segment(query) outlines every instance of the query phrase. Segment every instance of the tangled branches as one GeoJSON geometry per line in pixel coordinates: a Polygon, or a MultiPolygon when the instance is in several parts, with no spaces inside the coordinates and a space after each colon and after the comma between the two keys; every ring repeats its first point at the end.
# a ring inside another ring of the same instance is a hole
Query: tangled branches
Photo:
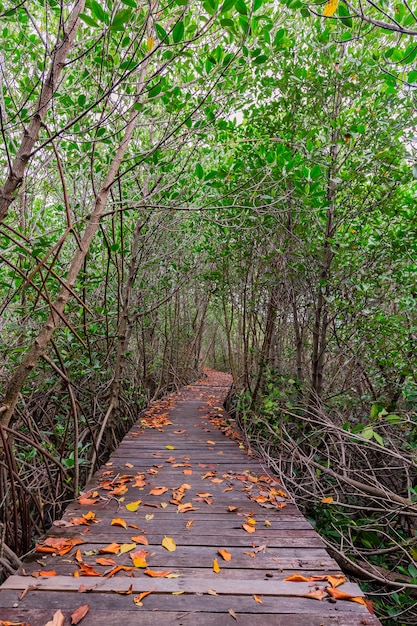
{"type": "Polygon", "coordinates": [[[272,416],[254,416],[240,419],[240,423],[253,447],[258,449],[321,534],[331,554],[346,571],[362,581],[367,592],[377,603],[381,616],[391,620],[392,624],[415,624],[417,617],[417,537],[415,533],[417,522],[417,460],[415,452],[417,444],[416,425],[411,416],[377,415],[366,424],[343,423],[341,416],[328,413],[324,409],[314,410],[281,408],[272,416]]]}

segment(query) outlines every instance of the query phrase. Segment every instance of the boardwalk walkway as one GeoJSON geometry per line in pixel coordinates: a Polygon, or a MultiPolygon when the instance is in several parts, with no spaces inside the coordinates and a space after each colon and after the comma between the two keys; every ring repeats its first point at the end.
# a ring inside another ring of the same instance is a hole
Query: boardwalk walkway
{"type": "Polygon", "coordinates": [[[230,381],[229,376],[212,373],[206,380],[190,386],[150,409],[145,418],[146,426],[140,421],[127,435],[108,463],[97,472],[81,498],[69,506],[63,519],[55,524],[19,572],[4,583],[0,591],[0,620],[37,626],[67,626],[81,617],[81,626],[151,626],[156,625],[251,626],[377,626],[379,622],[362,603],[331,598],[340,591],[355,597],[363,596],[356,584],[348,582],[336,587],[341,572],[326,552],[318,535],[255,457],[247,453],[234,435],[222,406],[230,381]],[[312,576],[331,577],[326,580],[301,582],[284,580],[295,573],[308,578],[312,576]]]}

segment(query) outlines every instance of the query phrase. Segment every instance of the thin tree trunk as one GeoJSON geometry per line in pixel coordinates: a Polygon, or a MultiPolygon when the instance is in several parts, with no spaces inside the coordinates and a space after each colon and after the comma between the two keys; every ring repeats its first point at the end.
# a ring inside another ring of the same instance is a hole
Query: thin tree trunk
{"type": "Polygon", "coordinates": [[[75,5],[67,24],[63,26],[62,40],[57,43],[53,52],[51,66],[42,87],[36,109],[27,127],[24,131],[22,139],[16,155],[10,167],[9,174],[0,191],[0,225],[4,220],[8,213],[9,208],[15,197],[16,191],[23,182],[26,167],[30,159],[33,148],[38,138],[40,129],[52,102],[54,93],[57,89],[58,81],[68,55],[72,48],[78,28],[79,14],[84,10],[85,0],[78,0],[75,5]]]}

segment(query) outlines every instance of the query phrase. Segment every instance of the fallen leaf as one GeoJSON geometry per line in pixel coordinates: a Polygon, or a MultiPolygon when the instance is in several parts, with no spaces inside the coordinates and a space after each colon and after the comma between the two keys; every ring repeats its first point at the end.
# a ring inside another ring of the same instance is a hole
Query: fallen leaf
{"type": "Polygon", "coordinates": [[[342,600],[350,601],[362,604],[366,606],[365,598],[361,597],[355,596],[334,588],[329,587],[325,589],[329,595],[335,599],[342,600]]]}
{"type": "Polygon", "coordinates": [[[118,565],[111,570],[105,573],[105,578],[107,579],[115,575],[120,571],[132,571],[132,568],[128,566],[122,565],[118,565]]]}
{"type": "Polygon", "coordinates": [[[176,544],[173,538],[165,536],[163,540],[162,541],[162,546],[167,550],[171,552],[175,551],[176,549],[176,544]]]}
{"type": "Polygon", "coordinates": [[[210,595],[218,595],[215,589],[210,589],[206,592],[210,595]]]}
{"type": "Polygon", "coordinates": [[[254,594],[253,597],[256,602],[262,604],[263,602],[262,598],[259,596],[254,594]]]}
{"type": "Polygon", "coordinates": [[[333,588],[335,588],[341,585],[347,581],[346,577],[343,575],[330,575],[326,577],[329,583],[330,583],[333,588]]]}
{"type": "Polygon", "coordinates": [[[79,545],[84,543],[84,541],[78,538],[59,538],[49,537],[41,544],[36,544],[35,548],[36,552],[47,553],[54,553],[58,554],[62,556],[68,553],[74,546],[79,545]]]}
{"type": "Polygon", "coordinates": [[[159,572],[146,569],[143,573],[151,577],[168,577],[171,573],[171,571],[163,571],[159,572]]]}
{"type": "Polygon", "coordinates": [[[174,446],[170,445],[166,445],[165,448],[169,450],[174,450],[175,448],[174,446]]]}
{"type": "Polygon", "coordinates": [[[254,533],[255,531],[255,527],[252,525],[244,523],[242,526],[245,531],[249,533],[254,533]]]}
{"type": "Polygon", "coordinates": [[[183,474],[186,475],[192,475],[192,473],[193,473],[191,469],[185,469],[184,471],[183,469],[183,474]]]}
{"type": "Polygon", "coordinates": [[[311,580],[310,579],[302,575],[298,574],[294,574],[290,576],[285,578],[284,577],[284,581],[293,582],[308,582],[311,580]]]}
{"type": "Polygon", "coordinates": [[[75,625],[79,623],[85,616],[88,612],[89,610],[89,606],[87,605],[83,605],[79,607],[71,614],[71,624],[75,625]]]}
{"type": "Polygon", "coordinates": [[[185,591],[184,590],[180,591],[172,592],[172,595],[181,595],[185,593],[185,591]]]}
{"type": "Polygon", "coordinates": [[[133,593],[133,585],[131,584],[128,589],[129,590],[115,590],[115,592],[121,595],[129,595],[133,593]]]}
{"type": "Polygon", "coordinates": [[[142,600],[151,593],[156,590],[150,590],[152,591],[143,592],[133,598],[134,603],[138,606],[142,606],[142,600]]]}
{"type": "Polygon", "coordinates": [[[221,569],[218,563],[218,560],[215,558],[213,561],[213,571],[216,573],[220,573],[221,569]]]}
{"type": "Polygon", "coordinates": [[[229,512],[233,512],[238,511],[238,507],[234,506],[228,506],[228,510],[229,512]]]}
{"type": "Polygon", "coordinates": [[[120,555],[129,552],[135,548],[136,548],[136,543],[125,543],[120,546],[120,555]]]}
{"type": "Polygon", "coordinates": [[[168,491],[168,489],[167,487],[159,486],[158,487],[154,487],[154,488],[150,490],[149,495],[153,495],[158,496],[162,495],[168,491]]]}
{"type": "Polygon", "coordinates": [[[64,626],[65,617],[60,609],[58,609],[54,614],[52,620],[48,621],[45,625],[46,626],[64,626]]]}
{"type": "Polygon", "coordinates": [[[146,568],[147,566],[146,558],[149,554],[148,550],[144,550],[143,548],[133,552],[129,555],[133,562],[133,565],[138,568],[146,568]]]}
{"type": "Polygon", "coordinates": [[[141,500],[137,500],[126,505],[125,506],[126,509],[131,512],[135,512],[139,509],[139,505],[140,505],[142,501],[141,500]]]}
{"type": "Polygon", "coordinates": [[[303,597],[315,599],[320,601],[324,598],[326,597],[326,593],[321,588],[310,592],[303,595],[303,597]]]}
{"type": "Polygon", "coordinates": [[[110,553],[111,554],[117,554],[119,551],[121,546],[117,543],[114,542],[100,549],[99,548],[99,553],[104,554],[110,553]]]}
{"type": "Polygon", "coordinates": [[[218,554],[226,561],[230,561],[232,557],[232,554],[225,549],[218,549],[218,554]]]}
{"type": "Polygon", "coordinates": [[[78,503],[82,505],[92,505],[98,502],[98,500],[97,498],[93,498],[85,497],[82,496],[77,499],[78,503]]]}
{"type": "Polygon", "coordinates": [[[135,536],[132,536],[131,539],[138,544],[145,545],[149,545],[148,539],[143,535],[139,535],[135,536]]]}
{"type": "Polygon", "coordinates": [[[110,558],[101,557],[96,559],[96,563],[103,566],[109,566],[116,565],[116,562],[111,558],[110,558]]]}
{"type": "Polygon", "coordinates": [[[145,519],[146,521],[150,521],[154,518],[154,514],[147,514],[145,515],[145,519]]]}
{"type": "Polygon", "coordinates": [[[266,519],[264,522],[264,526],[268,528],[272,527],[271,526],[271,522],[270,521],[266,519]]]}
{"type": "Polygon", "coordinates": [[[187,521],[185,526],[188,531],[189,529],[194,522],[194,521],[195,520],[191,519],[187,521]]]}
{"type": "Polygon", "coordinates": [[[113,518],[111,522],[111,525],[125,527],[123,528],[127,528],[127,524],[125,520],[121,518],[113,518]]]}
{"type": "Polygon", "coordinates": [[[321,503],[326,503],[330,504],[334,502],[333,497],[326,497],[322,499],[321,498],[321,503]]]}
{"type": "Polygon", "coordinates": [[[233,620],[234,618],[237,622],[237,617],[233,609],[229,608],[231,609],[228,609],[228,613],[232,616],[233,620]]]}
{"type": "Polygon", "coordinates": [[[95,571],[93,566],[85,563],[79,563],[78,565],[80,569],[76,572],[75,571],[74,575],[76,574],[84,576],[92,576],[101,577],[101,574],[96,571],[95,571]]]}

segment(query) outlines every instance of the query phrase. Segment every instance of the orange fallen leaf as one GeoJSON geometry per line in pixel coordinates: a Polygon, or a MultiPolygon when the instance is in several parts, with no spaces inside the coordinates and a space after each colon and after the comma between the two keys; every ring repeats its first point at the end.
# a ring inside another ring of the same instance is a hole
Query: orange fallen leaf
{"type": "Polygon", "coordinates": [[[197,508],[193,506],[191,502],[187,502],[189,503],[179,504],[178,503],[177,511],[178,509],[178,513],[183,513],[191,511],[198,510],[197,508]]]}
{"type": "Polygon", "coordinates": [[[150,590],[152,591],[143,592],[133,598],[134,603],[138,606],[142,606],[142,600],[148,595],[154,591],[155,590],[150,590]]]}
{"type": "Polygon", "coordinates": [[[252,558],[256,558],[256,553],[254,552],[244,552],[243,554],[250,556],[252,558]]]}
{"type": "Polygon", "coordinates": [[[98,498],[91,498],[82,496],[78,498],[78,503],[82,505],[92,505],[98,502],[98,498]]]}
{"type": "Polygon", "coordinates": [[[284,581],[293,582],[308,582],[311,580],[310,579],[302,575],[298,574],[294,574],[285,578],[284,577],[284,581]]]}
{"type": "Polygon", "coordinates": [[[256,602],[262,604],[263,602],[262,598],[259,596],[254,594],[253,597],[256,602]]]}
{"type": "Polygon", "coordinates": [[[226,561],[230,561],[232,557],[232,554],[228,551],[225,549],[218,549],[218,554],[226,561]]]}
{"type": "Polygon", "coordinates": [[[99,553],[104,554],[110,553],[111,554],[117,554],[119,551],[121,546],[117,543],[114,542],[100,549],[99,548],[99,553]]]}
{"type": "Polygon", "coordinates": [[[254,533],[255,531],[255,527],[252,525],[244,523],[242,526],[245,531],[249,533],[254,533]]]}
{"type": "Polygon", "coordinates": [[[88,605],[84,605],[79,607],[71,614],[71,624],[75,625],[79,623],[85,616],[88,612],[89,611],[89,607],[88,605]]]}
{"type": "Polygon", "coordinates": [[[95,571],[93,566],[82,562],[78,564],[79,568],[78,575],[87,576],[101,577],[101,574],[96,571],[95,571]]]}
{"type": "Polygon", "coordinates": [[[219,573],[221,570],[221,569],[218,563],[218,560],[215,558],[213,561],[213,570],[215,573],[219,573]]]}
{"type": "Polygon", "coordinates": [[[334,502],[333,497],[326,497],[321,499],[321,503],[325,503],[330,504],[334,502]]]}
{"type": "Polygon", "coordinates": [[[49,537],[41,544],[36,544],[35,548],[36,552],[47,553],[56,553],[62,556],[66,554],[75,546],[84,543],[84,541],[80,539],[76,538],[59,538],[49,537]]]}
{"type": "Polygon", "coordinates": [[[228,506],[228,510],[229,512],[233,512],[238,511],[238,507],[234,506],[228,506]]]}
{"type": "Polygon", "coordinates": [[[132,536],[131,539],[138,544],[145,545],[149,545],[148,539],[143,535],[139,535],[135,536],[132,536]]]}
{"type": "Polygon", "coordinates": [[[362,604],[362,605],[367,606],[364,598],[352,595],[335,588],[329,587],[325,589],[329,595],[335,599],[342,600],[350,601],[362,604]]]}
{"type": "Polygon", "coordinates": [[[198,492],[196,495],[202,498],[213,497],[213,496],[214,495],[209,492],[198,492]]]}
{"type": "Polygon", "coordinates": [[[176,549],[176,544],[173,538],[165,536],[163,540],[161,545],[167,550],[171,552],[175,551],[176,549]]]}
{"type": "Polygon", "coordinates": [[[149,495],[153,495],[158,496],[162,495],[168,491],[168,489],[169,488],[160,486],[158,487],[154,487],[154,488],[150,490],[149,495]]]}
{"type": "Polygon", "coordinates": [[[75,555],[75,561],[80,562],[84,561],[83,560],[82,553],[81,555],[81,550],[78,548],[75,555]]]}
{"type": "Polygon", "coordinates": [[[100,565],[107,566],[109,566],[116,565],[116,561],[113,560],[115,559],[109,558],[101,557],[96,559],[96,563],[100,565]]]}
{"type": "Polygon", "coordinates": [[[132,568],[128,566],[122,565],[118,565],[111,570],[105,574],[105,578],[107,579],[113,576],[119,572],[120,571],[132,571],[132,568]]]}
{"type": "Polygon", "coordinates": [[[343,575],[330,575],[326,577],[329,583],[330,583],[333,588],[335,588],[341,585],[347,581],[346,577],[343,575]]]}
{"type": "Polygon", "coordinates": [[[43,577],[53,577],[57,575],[57,572],[54,570],[50,570],[48,571],[44,570],[40,572],[40,576],[43,577]]]}
{"type": "Polygon", "coordinates": [[[123,528],[127,528],[127,524],[125,520],[121,518],[113,518],[111,522],[111,525],[125,527],[123,528]]]}
{"type": "Polygon", "coordinates": [[[147,569],[143,573],[151,577],[167,577],[171,572],[170,570],[158,572],[147,569]]]}
{"type": "Polygon", "coordinates": [[[192,475],[192,473],[193,473],[191,469],[185,469],[184,471],[183,469],[183,474],[186,475],[192,475]]]}
{"type": "Polygon", "coordinates": [[[121,595],[129,595],[133,593],[133,585],[131,584],[128,589],[129,590],[115,590],[115,592],[121,595]]]}
{"type": "Polygon", "coordinates": [[[185,526],[188,531],[189,529],[194,522],[194,521],[195,520],[191,519],[187,521],[185,526]]]}

